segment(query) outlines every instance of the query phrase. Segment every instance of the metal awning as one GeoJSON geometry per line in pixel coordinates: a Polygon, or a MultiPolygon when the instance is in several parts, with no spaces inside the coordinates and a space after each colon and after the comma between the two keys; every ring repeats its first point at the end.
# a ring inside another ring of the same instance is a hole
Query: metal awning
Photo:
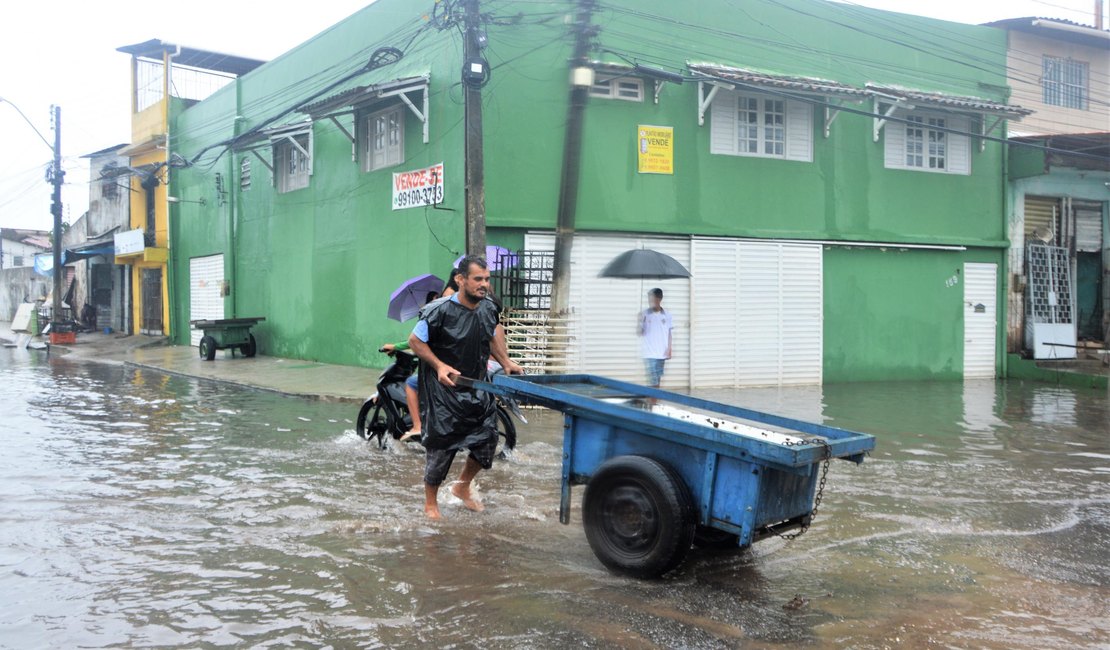
{"type": "Polygon", "coordinates": [[[704,116],[720,88],[734,89],[738,87],[757,90],[764,89],[800,95],[818,96],[826,99],[824,111],[824,136],[829,137],[831,125],[839,114],[835,101],[863,102],[869,95],[867,90],[832,80],[794,75],[785,75],[708,63],[688,63],[688,67],[696,77],[704,77],[705,81],[699,81],[698,102],[698,125],[704,125],[704,116]]]}
{"type": "Polygon", "coordinates": [[[152,39],[137,44],[118,47],[117,51],[148,59],[155,59],[161,61],[166,53],[174,54],[173,63],[199,69],[214,71],[239,76],[248,73],[267,62],[262,60],[174,44],[158,39],[152,39]]]}
{"type": "Polygon", "coordinates": [[[1007,119],[1020,119],[1035,112],[1023,107],[975,97],[946,94],[871,83],[867,83],[865,88],[873,97],[911,104],[917,108],[931,108],[952,111],[995,116],[1007,119]]]}
{"type": "Polygon", "coordinates": [[[383,82],[357,86],[344,90],[329,97],[298,107],[298,111],[308,114],[315,120],[329,119],[354,143],[355,135],[340,123],[337,118],[341,116],[351,114],[365,107],[389,98],[398,98],[423,125],[423,143],[429,143],[429,88],[430,74],[426,73],[422,75],[402,78],[383,82]],[[417,92],[421,94],[419,107],[410,95],[417,92]]]}

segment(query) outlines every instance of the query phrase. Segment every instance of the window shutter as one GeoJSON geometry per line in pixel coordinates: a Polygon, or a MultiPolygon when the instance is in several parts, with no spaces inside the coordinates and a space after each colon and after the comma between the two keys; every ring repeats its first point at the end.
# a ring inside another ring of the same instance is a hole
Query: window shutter
{"type": "MultiPolygon", "coordinates": [[[[902,122],[887,121],[883,127],[884,151],[884,167],[891,169],[901,169],[906,168],[905,153],[905,134],[906,124],[902,122]]],[[[905,119],[906,115],[904,111],[896,111],[892,116],[905,119]]]]}
{"type": "Polygon", "coordinates": [[[271,141],[271,164],[272,162],[271,179],[272,185],[275,189],[279,187],[279,177],[283,168],[282,166],[282,154],[280,145],[271,141]]]}
{"type": "Polygon", "coordinates": [[[710,117],[710,154],[717,154],[736,155],[738,147],[736,131],[737,111],[736,93],[719,89],[711,104],[710,117]]]}
{"type": "MultiPolygon", "coordinates": [[[[949,151],[948,172],[955,174],[961,174],[966,175],[970,174],[970,149],[968,136],[951,133],[947,133],[949,151]]],[[[961,132],[970,133],[968,117],[950,117],[947,123],[949,128],[961,132]]]]}
{"type": "Polygon", "coordinates": [[[399,165],[403,160],[404,120],[405,114],[400,108],[387,115],[387,141],[386,163],[388,166],[399,165]],[[398,131],[398,137],[396,143],[389,142],[394,123],[398,131]]]}
{"type": "Polygon", "coordinates": [[[305,139],[305,148],[308,153],[307,168],[307,172],[310,177],[313,175],[314,157],[314,131],[311,127],[305,139]]]}
{"type": "Polygon", "coordinates": [[[369,119],[368,129],[370,138],[369,141],[369,147],[371,159],[370,169],[381,169],[387,165],[387,151],[388,147],[385,143],[387,135],[385,132],[386,126],[386,120],[384,115],[378,114],[369,119]],[[382,147],[378,148],[376,145],[381,137],[382,147]]]}
{"type": "Polygon", "coordinates": [[[813,156],[813,126],[812,122],[813,112],[813,106],[806,102],[787,100],[786,105],[786,140],[785,157],[789,160],[812,162],[813,156]]]}

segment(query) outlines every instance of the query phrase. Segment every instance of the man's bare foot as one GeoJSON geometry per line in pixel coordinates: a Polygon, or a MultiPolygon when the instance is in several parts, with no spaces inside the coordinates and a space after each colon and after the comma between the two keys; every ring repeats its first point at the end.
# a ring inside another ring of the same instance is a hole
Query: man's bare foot
{"type": "Polygon", "coordinates": [[[484,511],[484,506],[477,500],[472,495],[469,484],[461,483],[455,483],[450,488],[451,493],[462,501],[465,507],[470,510],[476,512],[480,512],[484,511]]]}
{"type": "Polygon", "coordinates": [[[425,504],[425,514],[428,519],[435,521],[441,520],[443,519],[437,504],[425,504]]]}
{"type": "Polygon", "coordinates": [[[422,432],[418,430],[410,430],[401,436],[399,440],[401,442],[406,442],[413,438],[419,438],[422,434],[422,432]]]}

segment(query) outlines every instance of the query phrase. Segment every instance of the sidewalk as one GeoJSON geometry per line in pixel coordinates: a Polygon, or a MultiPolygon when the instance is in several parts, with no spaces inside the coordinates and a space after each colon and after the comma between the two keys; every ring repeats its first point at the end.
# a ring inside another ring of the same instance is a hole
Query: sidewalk
{"type": "MultiPolygon", "coordinates": [[[[187,377],[203,379],[293,396],[329,401],[361,402],[373,392],[379,371],[373,369],[263,356],[244,358],[238,354],[232,359],[230,351],[219,351],[214,361],[202,361],[195,347],[169,345],[165,338],[104,333],[78,333],[76,345],[50,346],[50,354],[62,353],[71,358],[106,363],[114,363],[187,377]]],[[[13,343],[17,337],[10,329],[10,322],[0,322],[0,338],[13,343]]]]}

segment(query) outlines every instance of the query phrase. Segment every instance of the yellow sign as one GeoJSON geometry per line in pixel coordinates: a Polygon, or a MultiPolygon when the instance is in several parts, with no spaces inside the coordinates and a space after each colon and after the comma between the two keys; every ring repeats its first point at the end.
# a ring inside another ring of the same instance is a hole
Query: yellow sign
{"type": "Polygon", "coordinates": [[[641,125],[637,126],[638,172],[648,174],[674,174],[673,156],[674,136],[672,127],[641,125]]]}

